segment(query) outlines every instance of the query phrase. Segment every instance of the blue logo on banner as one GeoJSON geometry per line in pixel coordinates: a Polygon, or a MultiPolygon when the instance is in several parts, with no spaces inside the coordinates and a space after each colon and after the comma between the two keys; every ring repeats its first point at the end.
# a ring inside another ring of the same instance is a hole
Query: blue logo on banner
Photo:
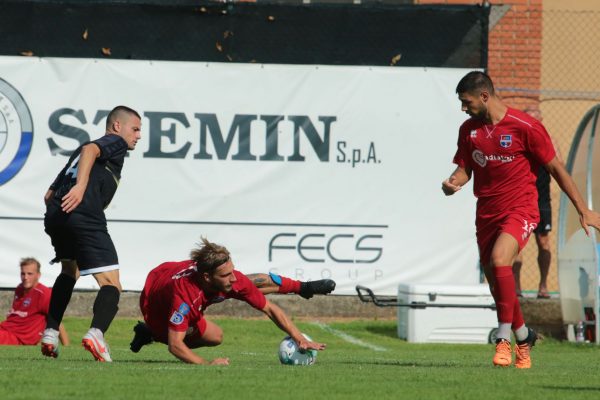
{"type": "Polygon", "coordinates": [[[500,143],[501,147],[506,148],[510,147],[512,143],[512,135],[500,135],[500,143]]]}
{"type": "Polygon", "coordinates": [[[2,158],[11,160],[6,164],[0,165],[0,185],[4,184],[13,178],[23,167],[30,153],[33,142],[33,124],[31,114],[22,96],[15,88],[5,81],[0,78],[0,154],[9,155],[2,158]]]}

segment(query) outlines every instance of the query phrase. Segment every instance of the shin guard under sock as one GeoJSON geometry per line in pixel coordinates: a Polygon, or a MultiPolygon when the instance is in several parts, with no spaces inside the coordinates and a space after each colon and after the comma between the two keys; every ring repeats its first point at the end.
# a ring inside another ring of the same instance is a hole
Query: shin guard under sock
{"type": "Polygon", "coordinates": [[[57,278],[52,288],[52,292],[47,316],[46,320],[47,320],[46,328],[54,329],[58,331],[66,309],[70,301],[76,281],[73,277],[63,273],[61,273],[57,278]]]}
{"type": "Polygon", "coordinates": [[[302,282],[271,273],[269,274],[271,278],[279,287],[278,293],[286,294],[287,293],[300,293],[301,283],[302,282]]]}
{"type": "Polygon", "coordinates": [[[120,297],[120,293],[116,286],[106,285],[100,288],[93,306],[93,317],[91,325],[91,328],[96,328],[105,333],[108,329],[118,310],[118,305],[120,297]]]}
{"type": "Polygon", "coordinates": [[[496,301],[498,321],[501,323],[507,323],[512,324],[514,315],[515,305],[517,298],[515,290],[515,283],[511,266],[500,266],[498,267],[494,267],[495,285],[494,289],[496,301]]]}

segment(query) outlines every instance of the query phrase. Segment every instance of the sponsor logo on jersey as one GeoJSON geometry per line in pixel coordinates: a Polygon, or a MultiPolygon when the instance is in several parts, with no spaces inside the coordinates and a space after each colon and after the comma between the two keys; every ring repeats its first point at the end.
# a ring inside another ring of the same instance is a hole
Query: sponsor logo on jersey
{"type": "Polygon", "coordinates": [[[188,314],[190,311],[190,306],[186,303],[182,303],[179,308],[178,311],[178,312],[184,316],[188,314]]]}
{"type": "Polygon", "coordinates": [[[485,157],[487,161],[499,161],[503,163],[511,162],[515,159],[515,155],[486,155],[485,157]]]}
{"type": "Polygon", "coordinates": [[[20,317],[24,318],[28,316],[28,312],[27,311],[23,311],[15,310],[11,308],[7,315],[7,316],[12,315],[16,315],[20,317]]]}
{"type": "Polygon", "coordinates": [[[484,155],[482,151],[478,150],[474,150],[472,154],[472,157],[473,159],[479,166],[484,167],[486,166],[487,162],[486,156],[484,155]]]}
{"type": "Polygon", "coordinates": [[[470,137],[472,138],[476,138],[477,136],[477,130],[471,130],[470,133],[470,137]]]}
{"type": "Polygon", "coordinates": [[[184,316],[178,311],[174,311],[169,321],[175,325],[179,325],[183,322],[184,318],[184,316]]]}
{"type": "Polygon", "coordinates": [[[510,147],[512,144],[512,135],[500,135],[500,143],[501,147],[506,148],[510,147]]]}
{"type": "Polygon", "coordinates": [[[3,185],[13,178],[23,167],[30,153],[33,142],[33,124],[31,114],[26,103],[21,95],[16,89],[3,79],[0,79],[0,185],[3,185]]]}

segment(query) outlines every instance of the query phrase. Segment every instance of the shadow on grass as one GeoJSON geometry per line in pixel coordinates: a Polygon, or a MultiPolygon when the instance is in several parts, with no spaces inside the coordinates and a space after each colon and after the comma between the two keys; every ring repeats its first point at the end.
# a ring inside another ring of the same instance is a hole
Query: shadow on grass
{"type": "Polygon", "coordinates": [[[149,364],[177,364],[186,365],[186,364],[180,361],[175,359],[169,360],[162,360],[143,358],[145,359],[132,359],[118,360],[119,365],[121,363],[142,364],[140,363],[149,364]]]}
{"type": "Polygon", "coordinates": [[[378,325],[372,325],[374,326],[369,326],[365,328],[369,332],[377,335],[389,337],[396,338],[398,337],[397,332],[397,327],[394,325],[388,325],[384,326],[378,325]]]}
{"type": "MultiPolygon", "coordinates": [[[[416,367],[431,368],[455,368],[460,364],[453,362],[417,362],[394,360],[382,360],[380,361],[376,361],[360,362],[361,365],[387,366],[400,367],[408,367],[412,368],[416,367]]],[[[333,362],[329,361],[329,363],[340,364],[344,364],[355,365],[358,363],[354,361],[347,361],[333,362]]]]}
{"type": "Polygon", "coordinates": [[[591,386],[579,386],[581,387],[573,386],[541,386],[541,388],[545,389],[556,390],[577,391],[585,391],[600,392],[600,386],[593,387],[591,386]]]}

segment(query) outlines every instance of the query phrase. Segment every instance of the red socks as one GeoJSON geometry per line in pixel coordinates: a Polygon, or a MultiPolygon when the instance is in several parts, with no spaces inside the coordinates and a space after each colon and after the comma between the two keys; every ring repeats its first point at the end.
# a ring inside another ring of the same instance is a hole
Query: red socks
{"type": "Polygon", "coordinates": [[[281,276],[280,275],[281,283],[278,289],[278,293],[286,294],[289,293],[299,293],[300,291],[301,286],[301,282],[297,280],[295,280],[281,276]]]}
{"type": "Polygon", "coordinates": [[[520,310],[520,306],[515,291],[515,284],[512,270],[512,266],[500,266],[498,267],[494,267],[494,273],[495,279],[494,292],[496,301],[498,321],[501,323],[511,323],[513,328],[517,328],[523,325],[523,318],[520,310]],[[515,321],[516,316],[520,321],[515,321]]]}

